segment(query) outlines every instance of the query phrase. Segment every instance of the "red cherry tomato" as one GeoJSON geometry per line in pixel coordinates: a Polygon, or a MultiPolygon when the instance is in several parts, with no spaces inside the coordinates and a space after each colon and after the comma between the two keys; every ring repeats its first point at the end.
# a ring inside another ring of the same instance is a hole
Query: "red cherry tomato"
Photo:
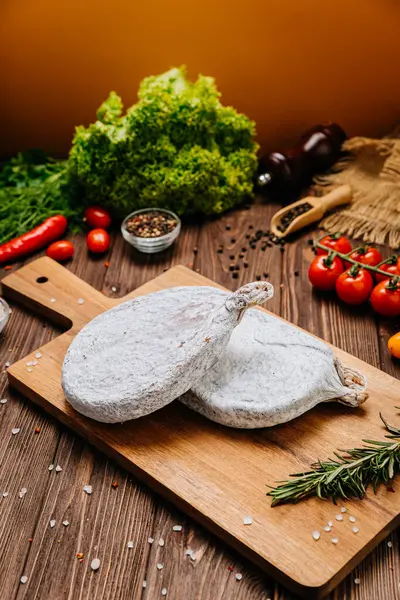
{"type": "MultiPolygon", "coordinates": [[[[322,245],[326,246],[331,249],[344,254],[348,254],[352,250],[352,246],[349,240],[344,236],[339,233],[328,235],[321,239],[320,242],[322,245]]],[[[327,251],[317,247],[317,255],[325,255],[329,253],[327,251]]]]}
{"type": "Polygon", "coordinates": [[[336,281],[340,274],[343,273],[343,265],[341,260],[337,256],[333,258],[329,256],[317,256],[310,265],[308,273],[309,279],[313,286],[323,291],[334,290],[336,281]]]}
{"type": "Polygon", "coordinates": [[[391,275],[400,275],[400,271],[398,269],[397,258],[394,254],[394,256],[390,258],[387,262],[379,266],[379,269],[388,273],[388,276],[385,276],[378,273],[375,274],[375,277],[378,282],[385,281],[389,279],[391,275]]]}
{"type": "Polygon", "coordinates": [[[99,206],[91,206],[85,209],[84,215],[84,219],[87,223],[90,228],[102,228],[107,229],[111,224],[111,218],[110,214],[106,210],[99,206]]]}
{"type": "Polygon", "coordinates": [[[73,257],[74,252],[74,248],[73,244],[69,241],[65,240],[61,240],[53,243],[47,248],[46,253],[49,257],[57,261],[64,261],[69,259],[73,257]]]}
{"type": "Polygon", "coordinates": [[[389,317],[394,317],[400,315],[400,278],[395,278],[391,281],[383,281],[374,287],[371,296],[371,304],[373,308],[378,314],[389,317]]]}
{"type": "Polygon", "coordinates": [[[90,231],[87,236],[86,240],[87,246],[90,251],[94,253],[103,253],[109,249],[110,243],[110,237],[107,231],[101,228],[97,228],[90,231]]]}
{"type": "Polygon", "coordinates": [[[373,280],[369,272],[363,269],[359,269],[356,267],[352,267],[340,275],[336,282],[336,291],[340,299],[348,304],[355,305],[361,304],[366,301],[369,297],[373,287],[373,280]]]}
{"type": "Polygon", "coordinates": [[[378,249],[372,246],[368,246],[355,251],[350,254],[350,258],[359,262],[366,265],[375,266],[380,263],[383,259],[381,254],[378,249]]]}

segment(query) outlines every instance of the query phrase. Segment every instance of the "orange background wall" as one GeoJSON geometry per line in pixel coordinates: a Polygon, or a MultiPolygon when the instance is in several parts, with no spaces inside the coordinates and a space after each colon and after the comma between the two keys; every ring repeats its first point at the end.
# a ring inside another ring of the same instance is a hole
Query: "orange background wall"
{"type": "Polygon", "coordinates": [[[92,122],[97,107],[113,88],[122,96],[127,106],[134,102],[139,81],[146,75],[159,73],[171,67],[187,63],[191,77],[199,72],[216,77],[224,102],[233,105],[256,120],[259,138],[264,148],[269,149],[290,141],[310,125],[329,119],[338,120],[350,134],[380,135],[388,131],[400,117],[400,46],[399,42],[400,8],[397,0],[197,0],[0,0],[0,58],[1,80],[0,109],[0,157],[25,148],[42,147],[53,153],[62,154],[67,152],[75,125],[92,122]]]}

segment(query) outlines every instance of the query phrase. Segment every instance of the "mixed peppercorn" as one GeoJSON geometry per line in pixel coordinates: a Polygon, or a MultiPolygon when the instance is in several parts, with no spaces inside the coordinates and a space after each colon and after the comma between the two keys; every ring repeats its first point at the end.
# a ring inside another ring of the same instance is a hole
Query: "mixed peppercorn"
{"type": "Polygon", "coordinates": [[[149,211],[137,215],[128,220],[126,226],[126,230],[133,235],[144,238],[150,238],[159,237],[167,234],[174,230],[177,225],[177,220],[166,213],[158,211],[149,211]]]}

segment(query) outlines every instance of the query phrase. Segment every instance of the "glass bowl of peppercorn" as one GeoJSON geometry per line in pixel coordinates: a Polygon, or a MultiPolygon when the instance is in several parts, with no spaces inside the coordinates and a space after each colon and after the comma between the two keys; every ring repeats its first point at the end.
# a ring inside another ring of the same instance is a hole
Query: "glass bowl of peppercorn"
{"type": "Polygon", "coordinates": [[[172,245],[179,235],[181,228],[181,222],[178,216],[171,211],[159,208],[148,208],[136,211],[127,216],[124,220],[121,226],[122,234],[125,240],[138,250],[144,253],[154,253],[162,251],[172,245]]]}

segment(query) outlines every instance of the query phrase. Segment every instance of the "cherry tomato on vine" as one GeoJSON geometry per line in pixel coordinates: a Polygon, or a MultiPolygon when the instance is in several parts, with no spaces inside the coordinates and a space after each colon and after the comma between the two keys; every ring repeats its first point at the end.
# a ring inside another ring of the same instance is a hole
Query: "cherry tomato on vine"
{"type": "MultiPolygon", "coordinates": [[[[344,236],[339,233],[334,233],[336,234],[331,234],[324,237],[320,240],[321,244],[328,247],[330,250],[334,250],[341,253],[346,254],[350,253],[352,249],[351,242],[344,236]]],[[[327,251],[317,247],[317,255],[325,255],[329,253],[327,251]]]]}
{"type": "Polygon", "coordinates": [[[74,248],[73,244],[69,241],[65,240],[60,240],[53,243],[48,247],[46,251],[46,255],[53,259],[57,261],[64,261],[69,259],[73,257],[74,252],[74,248]]]}
{"type": "Polygon", "coordinates": [[[373,287],[373,280],[369,272],[364,269],[361,269],[354,265],[352,267],[340,275],[336,282],[336,291],[340,299],[348,304],[355,305],[359,305],[366,301],[369,297],[373,287]]]}
{"type": "Polygon", "coordinates": [[[390,352],[395,358],[399,358],[400,360],[400,332],[391,337],[388,341],[388,348],[390,352]]]}
{"type": "Polygon", "coordinates": [[[343,265],[341,260],[336,256],[327,255],[329,256],[317,256],[310,265],[308,273],[309,279],[313,286],[321,290],[326,291],[335,289],[335,283],[340,274],[343,273],[343,265]]]}
{"type": "Polygon", "coordinates": [[[361,248],[355,251],[350,254],[350,258],[359,262],[366,265],[375,266],[380,263],[383,259],[381,254],[378,249],[372,246],[366,246],[365,248],[361,248]]]}
{"type": "Polygon", "coordinates": [[[110,237],[108,233],[105,229],[97,228],[90,231],[87,236],[86,240],[87,246],[90,251],[94,253],[103,253],[109,249],[110,243],[110,237]]]}
{"type": "Polygon", "coordinates": [[[99,206],[91,206],[85,209],[84,215],[84,219],[90,228],[102,228],[107,229],[111,224],[111,217],[108,211],[99,206]]]}
{"type": "Polygon", "coordinates": [[[377,285],[375,287],[372,292],[370,300],[373,308],[378,314],[389,317],[394,317],[400,315],[400,278],[395,277],[390,281],[383,281],[377,285]]]}
{"type": "Polygon", "coordinates": [[[375,277],[378,282],[384,281],[389,279],[391,275],[400,275],[400,272],[398,268],[397,257],[398,256],[394,255],[383,264],[379,266],[379,269],[388,273],[388,276],[385,276],[378,273],[375,274],[375,277]]]}

